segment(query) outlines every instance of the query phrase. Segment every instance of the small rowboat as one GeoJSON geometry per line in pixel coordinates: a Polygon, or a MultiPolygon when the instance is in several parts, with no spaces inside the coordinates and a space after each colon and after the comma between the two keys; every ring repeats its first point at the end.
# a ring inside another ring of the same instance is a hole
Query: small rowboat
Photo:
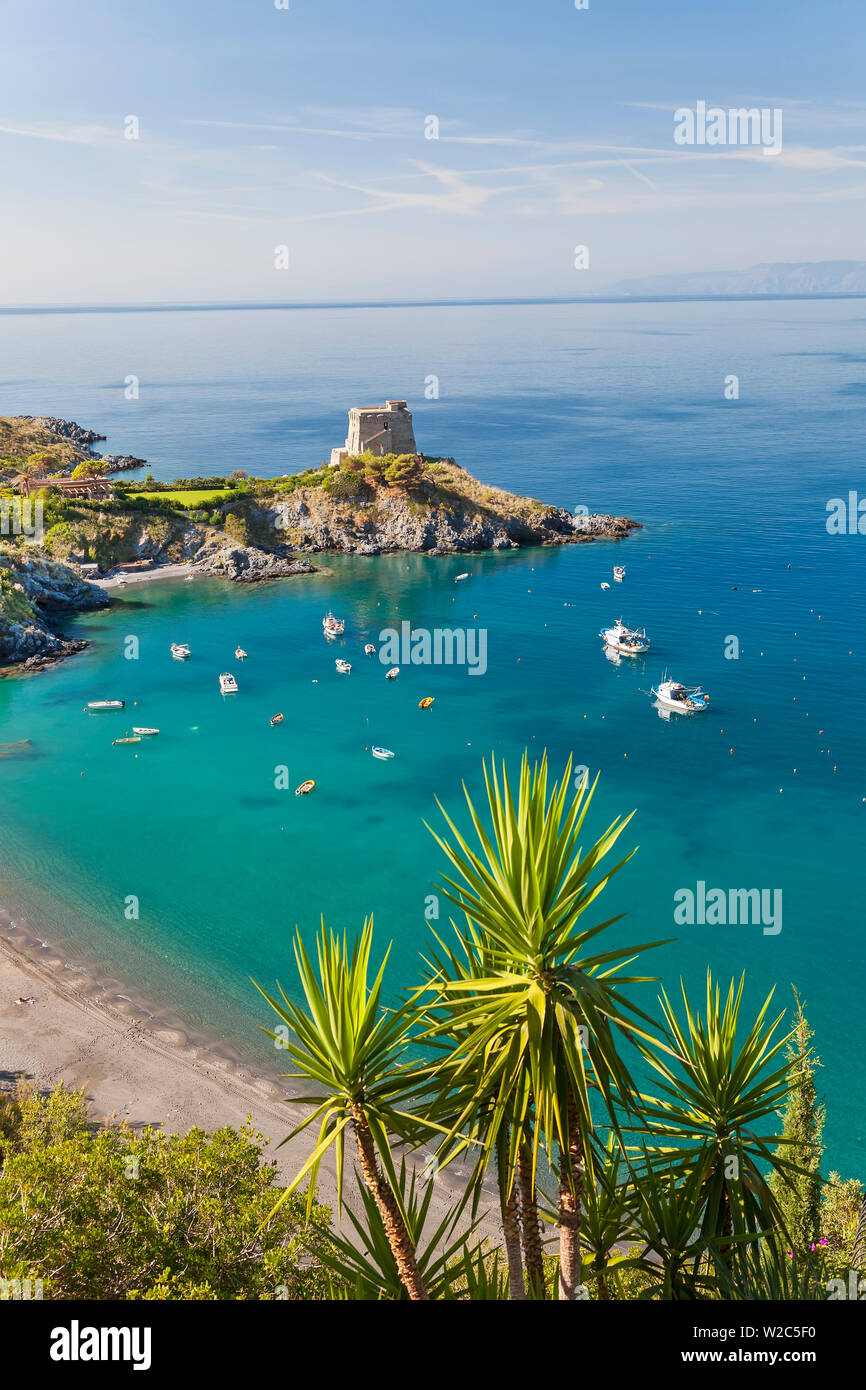
{"type": "Polygon", "coordinates": [[[272,717],[271,716],[270,722],[271,726],[275,726],[282,722],[284,717],[283,713],[278,713],[272,717]]]}
{"type": "Polygon", "coordinates": [[[394,752],[383,747],[373,745],[371,749],[371,752],[374,757],[384,760],[389,759],[393,759],[395,755],[394,752]]]}
{"type": "Polygon", "coordinates": [[[344,659],[337,659],[335,662],[337,673],[346,674],[350,673],[352,668],[350,663],[344,659]]]}
{"type": "Polygon", "coordinates": [[[315,788],[315,780],[309,779],[300,784],[298,788],[296,788],[295,795],[300,796],[309,794],[315,788]]]}
{"type": "Polygon", "coordinates": [[[435,697],[426,697],[420,701],[418,707],[420,709],[425,709],[430,707],[434,702],[435,697]]]}
{"type": "Polygon", "coordinates": [[[390,680],[395,679],[399,676],[400,672],[400,667],[392,667],[386,674],[386,679],[390,680]]]}
{"type": "Polygon", "coordinates": [[[470,576],[469,572],[465,572],[456,576],[454,582],[460,582],[468,579],[470,576]]]}
{"type": "Polygon", "coordinates": [[[189,645],[184,643],[172,643],[170,649],[172,657],[176,659],[186,659],[191,655],[191,651],[189,645]]]}
{"type": "Polygon", "coordinates": [[[159,728],[142,727],[133,726],[133,734],[144,737],[159,735],[159,728]]]}
{"type": "Polygon", "coordinates": [[[86,712],[97,712],[117,710],[123,710],[125,707],[125,700],[100,700],[89,702],[86,708],[86,712]]]}
{"type": "Polygon", "coordinates": [[[603,590],[607,590],[610,588],[610,584],[607,582],[602,582],[600,586],[603,590]]]}
{"type": "Polygon", "coordinates": [[[239,660],[243,660],[247,658],[247,652],[239,646],[235,650],[235,658],[239,660]]]}
{"type": "Polygon", "coordinates": [[[365,654],[370,655],[375,654],[376,648],[372,643],[367,643],[364,648],[365,654]]]}
{"type": "Polygon", "coordinates": [[[112,740],[112,747],[116,744],[131,744],[141,742],[141,736],[128,736],[123,738],[112,740]]]}

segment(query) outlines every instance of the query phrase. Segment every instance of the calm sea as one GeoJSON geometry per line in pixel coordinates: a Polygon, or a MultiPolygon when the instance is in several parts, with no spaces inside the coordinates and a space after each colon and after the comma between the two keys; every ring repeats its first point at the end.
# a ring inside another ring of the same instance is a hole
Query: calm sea
{"type": "Polygon", "coordinates": [[[32,739],[31,757],[1,759],[0,848],[9,893],[31,905],[28,917],[188,1017],[247,1049],[265,1048],[255,1029],[267,1019],[248,978],[294,986],[290,939],[296,923],[311,935],[320,919],[351,932],[373,911],[381,948],[392,939],[391,989],[415,982],[440,855],[422,821],[437,822],[436,796],[459,815],[461,779],[478,792],[481,757],[492,750],[514,761],[525,746],[602,771],[591,829],[599,834],[614,814],[637,810],[625,840],[640,850],[608,891],[620,941],[679,938],[654,954],[669,993],[701,990],[707,965],[726,979],[747,970],[750,1005],[774,986],[781,1009],[800,988],[824,1063],[830,1164],[849,1174],[863,1168],[863,838],[866,813],[863,608],[865,537],[827,535],[826,502],[865,485],[862,458],[866,379],[865,303],[820,301],[7,315],[0,317],[0,413],[58,414],[104,431],[107,451],[139,453],[162,479],[241,468],[270,475],[318,463],[344,437],[347,407],[406,396],[423,450],[452,456],[481,478],[565,506],[623,513],[644,523],[626,542],[463,558],[327,558],[326,572],[278,585],[245,588],[198,580],[132,589],[109,611],[73,623],[94,644],[86,654],[34,679],[0,681],[0,743],[32,739]],[[393,684],[362,644],[403,619],[423,628],[473,626],[487,630],[488,672],[407,667],[393,684]],[[697,886],[782,891],[782,926],[674,924],[674,894],[697,886]],[[665,669],[711,691],[706,717],[661,719],[646,692],[665,669]],[[616,666],[603,655],[596,633],[618,615],[650,629],[652,657],[616,666]],[[131,723],[159,726],[160,738],[145,746],[110,746],[131,723]],[[320,617],[329,606],[347,620],[342,648],[323,642],[320,617]],[[86,700],[124,697],[125,715],[85,717],[86,700]],[[223,700],[216,685],[221,669],[237,670],[240,694],[223,700]],[[627,564],[626,583],[603,590],[614,562],[627,564]],[[307,776],[318,782],[314,796],[295,799],[291,789],[307,776]],[[171,661],[170,641],[191,643],[190,662],[171,661]],[[390,763],[370,758],[371,742],[396,750],[390,763]],[[352,660],[351,677],[335,675],[334,657],[352,660]],[[135,376],[139,399],[125,399],[124,380],[135,376]],[[739,378],[739,399],[724,398],[729,377],[739,378]],[[250,653],[241,668],[231,657],[238,642],[250,653]]]}

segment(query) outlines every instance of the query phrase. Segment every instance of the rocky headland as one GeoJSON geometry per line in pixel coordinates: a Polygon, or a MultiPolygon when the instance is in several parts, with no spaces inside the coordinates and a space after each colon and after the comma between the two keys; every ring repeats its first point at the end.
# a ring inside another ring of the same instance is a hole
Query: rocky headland
{"type": "MultiPolygon", "coordinates": [[[[406,455],[375,457],[365,454],[271,480],[242,475],[174,485],[116,483],[111,499],[77,499],[49,492],[43,496],[44,522],[41,537],[11,538],[0,553],[0,661],[21,663],[34,670],[87,645],[54,630],[57,615],[105,606],[111,600],[102,587],[89,581],[130,570],[155,572],[163,567],[185,565],[193,572],[246,584],[315,572],[309,556],[331,553],[370,555],[406,551],[434,556],[624,539],[640,523],[610,514],[573,515],[569,511],[480,482],[452,460],[406,455]]],[[[74,423],[50,418],[12,417],[28,445],[45,430],[65,449],[88,450],[100,436],[74,423]]],[[[10,420],[0,420],[0,448],[10,420]]]]}

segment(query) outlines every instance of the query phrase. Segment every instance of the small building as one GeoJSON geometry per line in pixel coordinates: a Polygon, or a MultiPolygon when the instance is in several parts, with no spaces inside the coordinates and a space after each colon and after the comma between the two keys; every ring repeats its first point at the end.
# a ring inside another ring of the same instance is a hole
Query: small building
{"type": "Polygon", "coordinates": [[[416,447],[412,417],[405,400],[388,400],[384,407],[350,408],[348,432],[344,448],[334,448],[331,453],[331,464],[339,464],[348,456],[353,456],[369,451],[379,457],[389,454],[416,454],[416,447]]]}
{"type": "Polygon", "coordinates": [[[111,483],[101,478],[86,478],[74,479],[47,477],[33,477],[22,475],[19,482],[19,489],[21,497],[30,497],[41,490],[51,488],[59,490],[64,496],[85,499],[108,499],[113,496],[111,483]]]}

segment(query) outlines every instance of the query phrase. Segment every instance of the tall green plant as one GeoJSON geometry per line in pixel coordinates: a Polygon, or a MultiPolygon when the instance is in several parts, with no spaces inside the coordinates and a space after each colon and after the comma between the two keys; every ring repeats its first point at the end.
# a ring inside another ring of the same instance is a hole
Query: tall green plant
{"type": "Polygon", "coordinates": [[[614,1086],[628,1107],[637,1092],[616,1044],[619,1036],[648,1036],[652,1021],[624,996],[622,988],[651,978],[619,972],[648,945],[598,951],[593,943],[618,917],[584,928],[582,918],[630,855],[608,868],[602,865],[630,819],[617,818],[584,854],[579,840],[593,794],[584,778],[573,793],[570,758],[560,781],[549,786],[546,754],[533,768],[524,753],[515,799],[505,765],[484,765],[488,826],[463,787],[475,836],[472,845],[442,809],[451,839],[433,833],[453,869],[439,890],[462,912],[466,925],[455,930],[464,968],[439,974],[432,984],[437,1019],[428,1036],[451,1042],[451,1057],[441,1073],[444,1092],[465,1087],[469,1097],[452,1127],[453,1134],[472,1124],[480,1102],[490,1108],[482,1142],[489,1157],[494,1157],[500,1130],[508,1124],[507,1173],[513,1175],[531,1114],[531,1158],[534,1171],[542,1145],[558,1176],[560,1245],[559,1297],[575,1300],[581,1284],[580,1212],[585,1144],[594,1127],[591,1091],[610,1103],[614,1086]]]}
{"type": "Polygon", "coordinates": [[[426,1300],[428,1295],[416,1256],[391,1145],[392,1137],[416,1143],[419,1135],[418,1119],[402,1107],[412,1072],[406,1056],[417,1012],[411,1001],[392,1011],[381,1005],[382,983],[388,952],[371,982],[372,919],[365,919],[362,932],[349,949],[347,940],[327,931],[323,920],[317,943],[317,971],[312,965],[299,932],[295,936],[294,951],[307,1009],[295,1005],[278,984],[281,1002],[256,985],[288,1030],[288,1038],[263,1028],[294,1060],[298,1069],[289,1076],[313,1084],[314,1094],[297,1096],[297,1102],[311,1106],[314,1112],[291,1132],[289,1139],[319,1120],[318,1143],[285,1192],[285,1199],[309,1173],[311,1194],[322,1158],[331,1147],[335,1149],[338,1199],[342,1207],[346,1133],[353,1133],[360,1170],[366,1187],[376,1202],[400,1277],[411,1299],[426,1300]]]}
{"type": "Polygon", "coordinates": [[[790,1089],[783,1115],[782,1142],[776,1151],[777,1157],[796,1160],[799,1171],[790,1174],[783,1168],[771,1176],[770,1186],[779,1208],[786,1232],[796,1255],[804,1258],[819,1240],[821,1220],[821,1187],[820,1164],[824,1149],[822,1140],[826,1109],[818,1100],[814,1074],[820,1062],[810,1044],[813,1032],[807,1021],[800,998],[795,991],[796,1013],[792,1037],[787,1049],[790,1072],[790,1089]]]}
{"type": "Polygon", "coordinates": [[[685,1019],[681,1023],[664,990],[660,999],[667,1030],[663,1044],[640,1044],[642,1052],[661,1079],[661,1097],[646,1101],[644,1112],[651,1135],[673,1139],[669,1157],[674,1170],[703,1175],[705,1204],[702,1228],[707,1238],[759,1232],[781,1219],[764,1170],[794,1173],[795,1163],[770,1147],[777,1135],[765,1131],[766,1121],[787,1098],[790,1084],[788,1068],[778,1057],[789,1036],[774,1037],[784,1014],[767,1021],[772,991],[750,1024],[740,1025],[744,978],[730,984],[724,1001],[708,970],[704,1014],[694,1009],[681,982],[685,1019]]]}

